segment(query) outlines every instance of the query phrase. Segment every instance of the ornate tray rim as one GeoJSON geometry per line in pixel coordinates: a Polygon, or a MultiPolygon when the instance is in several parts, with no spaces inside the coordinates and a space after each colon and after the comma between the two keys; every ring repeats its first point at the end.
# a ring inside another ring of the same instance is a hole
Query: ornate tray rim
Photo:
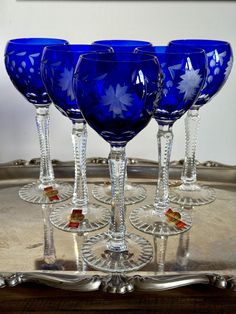
{"type": "Polygon", "coordinates": [[[199,274],[195,275],[190,274],[172,275],[142,276],[138,275],[132,276],[128,276],[121,274],[113,274],[105,276],[94,275],[92,276],[83,276],[74,274],[58,274],[42,271],[38,272],[26,272],[20,273],[20,272],[9,274],[0,274],[0,288],[9,287],[13,287],[23,283],[29,282],[67,290],[85,292],[101,290],[105,292],[122,294],[127,292],[138,291],[162,291],[195,284],[203,284],[213,286],[222,289],[229,289],[236,292],[236,276],[223,275],[212,273],[199,274]]]}

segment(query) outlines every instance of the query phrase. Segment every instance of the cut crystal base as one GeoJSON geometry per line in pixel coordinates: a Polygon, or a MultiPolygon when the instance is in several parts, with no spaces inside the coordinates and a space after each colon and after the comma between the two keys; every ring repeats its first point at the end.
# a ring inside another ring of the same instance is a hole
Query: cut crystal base
{"type": "Polygon", "coordinates": [[[82,254],[84,259],[87,264],[95,269],[106,272],[119,273],[124,272],[128,272],[137,270],[143,267],[150,262],[153,255],[153,250],[151,244],[145,239],[135,234],[130,233],[126,234],[125,238],[125,242],[127,246],[127,250],[123,252],[113,252],[108,250],[107,245],[109,238],[108,234],[104,233],[95,236],[87,240],[84,244],[82,248],[82,254]]]}
{"type": "MultiPolygon", "coordinates": [[[[143,201],[146,197],[146,189],[141,185],[131,183],[127,183],[125,186],[125,205],[129,205],[137,203],[143,201]]],[[[97,200],[106,204],[111,204],[111,198],[112,200],[111,191],[111,185],[110,183],[106,183],[104,184],[99,184],[94,186],[92,192],[93,197],[97,200]]]]}
{"type": "Polygon", "coordinates": [[[37,204],[50,204],[57,203],[68,200],[68,199],[72,197],[73,192],[73,188],[71,184],[62,182],[55,182],[52,186],[53,189],[58,191],[58,201],[57,199],[53,200],[50,200],[45,193],[43,188],[40,186],[40,182],[39,181],[35,181],[33,182],[28,184],[22,187],[19,191],[19,195],[22,200],[32,203],[37,204]]]}
{"type": "Polygon", "coordinates": [[[215,201],[216,197],[216,193],[214,189],[207,186],[202,186],[195,184],[192,189],[185,189],[185,185],[180,185],[179,187],[173,188],[170,191],[170,201],[174,203],[178,204],[182,206],[199,206],[211,203],[211,202],[215,201]]]}
{"type": "Polygon", "coordinates": [[[106,226],[110,220],[110,211],[103,206],[96,204],[89,203],[88,205],[87,212],[84,216],[83,220],[80,221],[79,226],[73,228],[69,226],[70,218],[72,212],[75,207],[75,205],[71,203],[68,203],[54,208],[51,213],[50,218],[51,223],[57,228],[64,231],[75,233],[82,233],[89,232],[100,229],[106,226]]]}
{"type": "Polygon", "coordinates": [[[191,228],[192,224],[192,220],[190,215],[187,211],[178,209],[172,209],[175,215],[178,216],[178,220],[169,221],[166,215],[163,222],[161,216],[156,212],[154,210],[154,205],[146,205],[139,208],[133,210],[130,215],[130,221],[133,226],[140,231],[150,234],[160,236],[170,236],[178,234],[185,232],[191,228]]]}

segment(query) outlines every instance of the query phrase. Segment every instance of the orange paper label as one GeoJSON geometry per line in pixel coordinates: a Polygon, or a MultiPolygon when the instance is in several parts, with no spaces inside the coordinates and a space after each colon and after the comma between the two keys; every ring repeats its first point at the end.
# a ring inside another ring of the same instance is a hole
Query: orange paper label
{"type": "Polygon", "coordinates": [[[44,192],[47,197],[48,197],[50,201],[55,201],[60,199],[58,195],[58,190],[52,188],[54,187],[50,186],[47,186],[49,187],[44,188],[44,192]]]}
{"type": "Polygon", "coordinates": [[[185,222],[181,221],[181,214],[179,212],[175,212],[171,209],[168,209],[168,210],[165,214],[169,222],[174,223],[177,228],[182,230],[183,229],[188,225],[185,222]]]}
{"type": "Polygon", "coordinates": [[[80,226],[80,222],[83,221],[84,217],[83,213],[82,215],[82,210],[78,209],[73,209],[72,214],[71,212],[70,219],[68,225],[69,228],[78,228],[80,226]]]}

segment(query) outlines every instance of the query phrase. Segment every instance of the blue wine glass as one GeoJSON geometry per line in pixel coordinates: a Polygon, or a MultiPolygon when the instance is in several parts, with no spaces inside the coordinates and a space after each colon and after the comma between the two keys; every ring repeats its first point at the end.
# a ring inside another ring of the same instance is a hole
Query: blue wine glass
{"type": "Polygon", "coordinates": [[[97,40],[92,43],[98,45],[108,46],[112,48],[114,52],[130,53],[134,52],[135,49],[141,47],[152,46],[152,43],[148,41],[139,40],[121,39],[123,40],[115,39],[108,39],[104,40],[97,40]]]}
{"type": "MultiPolygon", "coordinates": [[[[104,46],[102,45],[109,46],[116,52],[125,52],[132,53],[136,48],[141,47],[151,46],[152,45],[149,41],[135,40],[120,40],[114,39],[112,40],[98,40],[94,42],[94,44],[104,46]]],[[[125,204],[128,205],[137,203],[143,201],[146,197],[147,192],[144,186],[140,184],[135,184],[128,180],[126,172],[125,185],[125,204]]],[[[110,204],[112,199],[111,190],[111,185],[108,181],[104,184],[95,184],[91,194],[95,197],[94,198],[106,204],[110,204]]]]}
{"type": "Polygon", "coordinates": [[[170,208],[169,201],[169,167],[170,157],[173,139],[172,126],[192,105],[199,95],[204,84],[206,73],[206,59],[204,51],[200,49],[188,48],[157,47],[140,48],[136,50],[138,54],[149,53],[157,57],[161,65],[163,73],[163,83],[162,96],[159,105],[154,113],[154,117],[159,126],[157,135],[158,145],[159,168],[157,186],[154,204],[141,207],[133,210],[130,215],[130,220],[133,226],[146,233],[163,236],[175,235],[186,231],[190,228],[192,223],[190,215],[183,210],[170,208]]]}
{"type": "Polygon", "coordinates": [[[72,188],[69,184],[61,182],[56,182],[50,157],[49,136],[49,106],[51,101],[42,82],[40,70],[40,62],[43,50],[45,46],[60,44],[64,45],[68,43],[67,40],[50,38],[21,38],[17,39],[12,39],[7,43],[5,51],[5,64],[7,72],[12,82],[16,88],[29,102],[35,106],[36,110],[36,123],[39,137],[40,149],[40,173],[39,180],[22,187],[19,192],[19,196],[26,201],[39,204],[45,204],[55,202],[60,202],[65,200],[72,196],[72,188]]]}
{"type": "Polygon", "coordinates": [[[210,186],[201,185],[197,183],[196,155],[197,137],[200,119],[199,110],[200,108],[211,100],[223,86],[228,78],[233,64],[233,54],[229,43],[224,41],[199,39],[188,39],[184,40],[172,40],[169,45],[174,47],[185,46],[200,48],[205,51],[207,58],[207,76],[204,87],[201,92],[198,98],[188,112],[185,121],[185,156],[181,179],[182,184],[180,186],[173,188],[170,197],[172,202],[185,206],[192,206],[208,204],[214,201],[216,197],[215,189],[208,187],[210,186]]]}
{"type": "Polygon", "coordinates": [[[126,166],[125,148],[127,143],[141,131],[150,121],[156,102],[158,91],[160,87],[160,68],[157,60],[154,56],[139,55],[132,53],[103,53],[101,54],[89,54],[81,56],[75,72],[74,83],[77,101],[81,111],[88,124],[106,141],[110,144],[109,165],[112,188],[112,206],[111,221],[108,232],[91,237],[84,244],[82,251],[84,259],[90,266],[103,271],[117,272],[132,271],[140,268],[149,262],[152,256],[152,248],[149,242],[138,235],[126,232],[125,223],[124,185],[126,166]]]}
{"type": "Polygon", "coordinates": [[[74,193],[73,194],[72,203],[59,206],[54,208],[50,216],[50,220],[54,226],[64,231],[82,233],[96,230],[103,227],[108,223],[110,216],[109,210],[103,206],[88,202],[88,192],[86,176],[86,157],[87,129],[85,121],[76,102],[73,86],[73,76],[76,64],[81,54],[93,52],[111,51],[110,48],[93,45],[72,44],[62,45],[49,46],[45,48],[42,56],[41,67],[42,78],[47,92],[56,108],[65,116],[71,120],[72,124],[72,141],[74,153],[75,167],[74,193]]]}

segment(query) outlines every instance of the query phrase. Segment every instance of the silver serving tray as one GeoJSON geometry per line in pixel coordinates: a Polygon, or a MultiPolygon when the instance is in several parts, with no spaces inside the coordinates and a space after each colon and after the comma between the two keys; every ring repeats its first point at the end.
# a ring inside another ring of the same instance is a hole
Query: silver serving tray
{"type": "MultiPolygon", "coordinates": [[[[39,171],[39,159],[34,159],[29,162],[22,160],[17,160],[10,163],[0,165],[0,287],[14,286],[24,282],[35,282],[59,288],[80,291],[94,291],[100,289],[114,293],[123,293],[134,290],[149,290],[154,291],[165,290],[193,284],[205,284],[236,290],[236,167],[223,165],[218,163],[209,161],[198,165],[198,181],[213,187],[216,191],[217,200],[211,204],[188,209],[193,218],[193,226],[190,231],[176,236],[169,237],[166,246],[163,238],[153,238],[133,229],[128,220],[126,222],[128,230],[138,233],[147,238],[153,244],[155,253],[152,262],[139,272],[124,274],[107,274],[92,270],[78,271],[78,238],[72,234],[53,229],[52,248],[55,248],[57,258],[56,262],[57,268],[50,267],[43,259],[44,245],[44,226],[41,206],[24,202],[18,196],[19,187],[38,177],[39,171]],[[163,257],[165,253],[165,262],[163,266],[163,257]]],[[[132,208],[153,202],[157,173],[157,163],[138,159],[129,159],[128,176],[131,181],[143,184],[147,190],[147,198],[142,202],[138,204],[127,206],[127,218],[132,208]]],[[[92,199],[91,191],[94,184],[108,181],[108,171],[107,158],[92,158],[87,161],[87,171],[90,199],[92,199]]],[[[73,162],[61,162],[53,160],[56,178],[73,183],[73,162]]],[[[170,176],[174,183],[181,175],[182,161],[171,163],[170,176]]],[[[97,232],[105,232],[105,228],[97,232]]]]}

